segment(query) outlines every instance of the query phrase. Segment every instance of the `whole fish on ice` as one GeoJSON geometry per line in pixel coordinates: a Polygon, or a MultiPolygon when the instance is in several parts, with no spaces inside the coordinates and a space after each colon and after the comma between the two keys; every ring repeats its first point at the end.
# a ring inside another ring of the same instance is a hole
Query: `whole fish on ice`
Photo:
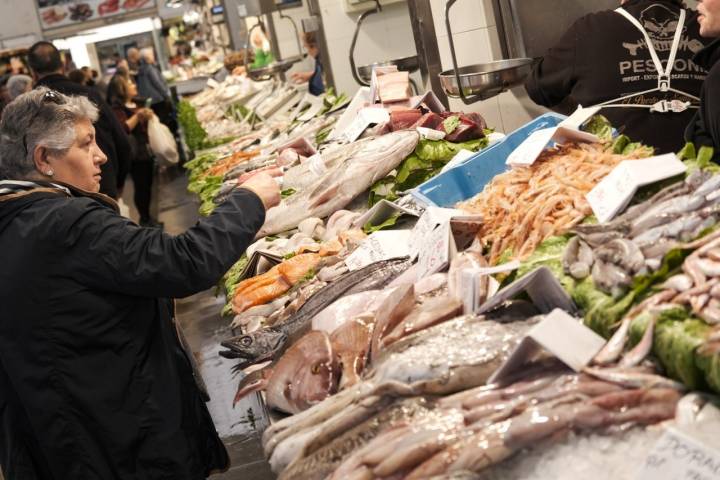
{"type": "Polygon", "coordinates": [[[301,221],[309,217],[326,217],[332,213],[343,208],[375,182],[388,174],[415,149],[419,139],[417,132],[411,131],[400,131],[364,141],[358,146],[348,147],[350,154],[343,158],[319,177],[304,191],[296,193],[267,212],[265,223],[257,236],[261,237],[286,231],[296,227],[301,221]]]}

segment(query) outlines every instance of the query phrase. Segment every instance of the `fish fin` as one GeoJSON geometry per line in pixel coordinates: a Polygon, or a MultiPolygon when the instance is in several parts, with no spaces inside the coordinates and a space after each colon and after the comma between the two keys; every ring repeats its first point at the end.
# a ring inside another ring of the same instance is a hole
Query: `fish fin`
{"type": "Polygon", "coordinates": [[[243,398],[251,393],[264,390],[268,384],[268,380],[273,370],[272,365],[256,371],[243,377],[239,383],[238,388],[233,401],[233,408],[243,398]]]}

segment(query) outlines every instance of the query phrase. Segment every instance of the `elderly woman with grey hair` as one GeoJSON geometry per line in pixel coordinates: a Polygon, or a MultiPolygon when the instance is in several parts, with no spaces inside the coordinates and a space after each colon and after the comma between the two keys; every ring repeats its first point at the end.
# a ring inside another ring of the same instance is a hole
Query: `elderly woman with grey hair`
{"type": "Polygon", "coordinates": [[[14,75],[8,80],[7,84],[8,94],[11,100],[13,100],[22,94],[29,92],[32,88],[33,81],[31,77],[27,75],[19,74],[18,75],[14,75]]]}
{"type": "Polygon", "coordinates": [[[114,201],[99,193],[100,167],[106,158],[95,142],[93,122],[99,113],[85,97],[68,97],[43,87],[20,96],[4,109],[0,124],[0,281],[0,466],[8,479],[153,479],[198,480],[228,467],[229,461],[205,404],[209,398],[174,317],[171,298],[187,296],[212,286],[245,250],[264,221],[265,210],[280,201],[275,181],[266,176],[237,188],[213,214],[179,236],[170,236],[156,229],[142,228],[119,215],[114,201]]]}

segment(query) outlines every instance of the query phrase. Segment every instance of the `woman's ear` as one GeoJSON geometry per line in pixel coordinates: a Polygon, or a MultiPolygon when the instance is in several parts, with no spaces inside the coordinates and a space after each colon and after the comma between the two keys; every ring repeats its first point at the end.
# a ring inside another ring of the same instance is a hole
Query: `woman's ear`
{"type": "Polygon", "coordinates": [[[36,146],[33,153],[33,160],[37,171],[41,173],[46,175],[53,170],[50,165],[48,151],[45,147],[41,146],[36,146]]]}

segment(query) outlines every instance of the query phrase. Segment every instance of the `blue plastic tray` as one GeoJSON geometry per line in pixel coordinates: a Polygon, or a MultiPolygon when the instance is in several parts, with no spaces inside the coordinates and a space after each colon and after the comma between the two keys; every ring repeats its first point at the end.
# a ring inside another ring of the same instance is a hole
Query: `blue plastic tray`
{"type": "Polygon", "coordinates": [[[445,207],[453,207],[456,203],[471,198],[479,192],[498,174],[507,170],[506,160],[509,155],[527,138],[536,130],[554,127],[567,117],[552,112],[544,114],[506,136],[503,140],[487,148],[482,150],[462,164],[436,176],[417,187],[410,192],[414,197],[427,204],[445,207]]]}

